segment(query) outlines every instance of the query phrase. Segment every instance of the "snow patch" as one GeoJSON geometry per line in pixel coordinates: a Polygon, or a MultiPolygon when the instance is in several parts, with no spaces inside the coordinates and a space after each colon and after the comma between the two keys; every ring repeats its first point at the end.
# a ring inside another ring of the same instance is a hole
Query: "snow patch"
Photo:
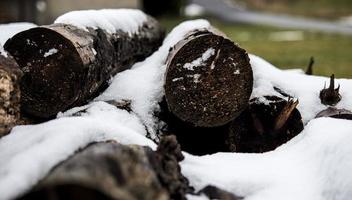
{"type": "Polygon", "coordinates": [[[204,66],[206,61],[212,56],[215,54],[215,50],[212,48],[207,49],[204,53],[203,53],[201,57],[200,57],[195,60],[194,60],[190,63],[185,63],[183,66],[183,68],[193,71],[195,67],[197,67],[204,66]]]}
{"type": "Polygon", "coordinates": [[[48,51],[44,53],[44,57],[47,57],[55,54],[58,53],[58,50],[54,48],[53,48],[48,51]]]}
{"type": "Polygon", "coordinates": [[[18,22],[18,23],[0,24],[0,42],[1,44],[5,44],[8,39],[12,37],[16,34],[22,31],[32,28],[36,27],[36,25],[31,23],[25,22],[18,22]]]}
{"type": "Polygon", "coordinates": [[[102,29],[106,31],[111,34],[116,32],[117,30],[121,30],[130,34],[135,34],[147,19],[147,15],[141,11],[136,9],[103,9],[101,10],[90,10],[72,11],[60,16],[56,19],[54,23],[59,23],[70,24],[82,29],[87,30],[87,28],[102,29]]]}
{"type": "Polygon", "coordinates": [[[8,56],[7,52],[6,52],[0,42],[0,55],[5,56],[3,57],[8,57],[8,56]]]}

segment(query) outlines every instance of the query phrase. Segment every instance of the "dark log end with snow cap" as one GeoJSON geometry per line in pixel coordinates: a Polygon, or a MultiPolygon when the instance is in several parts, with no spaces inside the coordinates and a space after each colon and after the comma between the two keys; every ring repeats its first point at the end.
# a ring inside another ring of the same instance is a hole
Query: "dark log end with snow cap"
{"type": "Polygon", "coordinates": [[[141,24],[135,33],[126,32],[119,29],[112,33],[102,29],[91,29],[93,28],[82,29],[72,25],[64,24],[56,24],[34,28],[22,32],[16,35],[5,43],[5,48],[13,55],[24,73],[23,79],[21,83],[22,97],[22,108],[24,112],[33,116],[41,118],[49,118],[55,116],[58,112],[67,110],[72,107],[81,105],[99,94],[107,85],[112,76],[121,71],[130,68],[134,62],[140,61],[147,57],[161,45],[164,35],[164,31],[155,19],[147,17],[145,22],[141,24]]]}
{"type": "Polygon", "coordinates": [[[165,87],[165,95],[169,110],[182,120],[198,127],[212,127],[224,125],[240,114],[242,110],[246,108],[252,90],[253,82],[253,76],[252,71],[246,51],[216,31],[202,30],[198,30],[191,33],[183,40],[176,44],[168,55],[167,68],[165,87]]]}
{"type": "Polygon", "coordinates": [[[20,118],[20,89],[19,82],[22,75],[21,71],[18,66],[14,59],[4,51],[0,45],[0,137],[7,134],[11,129],[11,128],[17,124],[20,118]]]}

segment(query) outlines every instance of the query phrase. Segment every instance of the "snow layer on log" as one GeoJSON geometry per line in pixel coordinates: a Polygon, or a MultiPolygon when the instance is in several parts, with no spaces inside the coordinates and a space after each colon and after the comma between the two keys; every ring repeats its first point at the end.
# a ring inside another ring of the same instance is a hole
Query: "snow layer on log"
{"type": "MultiPolygon", "coordinates": [[[[136,64],[131,70],[124,71],[113,78],[109,88],[91,104],[73,109],[59,115],[59,118],[42,124],[21,126],[15,127],[10,134],[0,139],[0,199],[12,199],[29,189],[48,173],[51,168],[74,153],[78,149],[94,141],[115,140],[123,144],[133,144],[146,145],[156,148],[155,143],[145,137],[147,133],[145,126],[150,132],[156,129],[158,121],[153,116],[153,110],[158,109],[158,102],[163,95],[163,85],[165,70],[165,62],[169,49],[189,31],[198,28],[205,28],[209,26],[209,22],[202,20],[184,22],[178,26],[168,35],[160,49],[144,61],[136,64]],[[131,112],[119,109],[112,105],[100,101],[107,100],[131,100],[131,112]],[[84,113],[77,116],[84,109],[84,113]]],[[[186,158],[182,165],[183,172],[188,176],[192,185],[198,189],[210,183],[221,188],[251,200],[256,199],[267,200],[280,199],[331,199],[348,200],[352,194],[352,177],[349,172],[352,167],[350,156],[352,152],[352,121],[337,119],[320,118],[310,121],[304,131],[292,140],[274,151],[262,154],[220,153],[199,157],[186,154],[186,158]]],[[[250,55],[254,76],[254,84],[253,97],[272,94],[279,95],[272,87],[277,86],[299,99],[300,103],[298,107],[305,121],[309,121],[325,106],[320,105],[319,92],[329,79],[325,77],[309,76],[280,70],[258,57],[250,55]]],[[[342,100],[336,106],[347,109],[352,109],[352,102],[348,102],[352,97],[352,80],[337,79],[341,87],[342,100]]],[[[195,199],[202,199],[192,196],[188,197],[195,199]]]]}
{"type": "Polygon", "coordinates": [[[54,23],[60,23],[69,24],[79,27],[77,28],[85,29],[89,27],[95,29],[102,29],[106,31],[111,34],[116,33],[117,30],[121,30],[129,33],[130,34],[136,33],[143,24],[147,19],[147,15],[145,15],[142,11],[134,9],[104,9],[100,10],[94,10],[72,11],[67,13],[57,18],[54,23]]]}
{"type": "Polygon", "coordinates": [[[145,137],[147,133],[144,126],[148,126],[151,131],[155,128],[156,120],[153,116],[153,110],[157,108],[158,102],[162,95],[163,85],[163,77],[166,68],[164,65],[170,47],[174,46],[185,34],[194,29],[208,27],[209,23],[204,20],[195,20],[197,21],[184,22],[175,28],[164,41],[162,47],[145,61],[135,64],[133,68],[116,75],[108,89],[99,97],[95,101],[88,105],[71,109],[71,110],[59,114],[59,118],[42,124],[22,126],[15,127],[9,135],[0,139],[0,159],[7,161],[0,165],[0,199],[13,199],[29,189],[48,173],[55,165],[69,157],[77,150],[92,142],[99,141],[115,140],[123,144],[131,144],[146,145],[155,149],[155,143],[145,137]],[[119,100],[131,99],[132,114],[125,110],[118,109],[114,106],[98,100],[119,100]],[[77,114],[84,110],[84,114],[77,114]]]}
{"type": "Polygon", "coordinates": [[[95,99],[104,101],[111,100],[121,101],[122,99],[127,99],[131,100],[131,107],[134,113],[140,118],[147,128],[153,139],[157,138],[155,134],[158,125],[158,121],[154,116],[153,112],[159,108],[158,102],[160,102],[164,93],[163,89],[164,79],[166,68],[165,62],[169,52],[169,49],[175,45],[179,41],[190,31],[197,29],[207,28],[210,26],[209,22],[202,20],[194,20],[192,21],[184,22],[174,28],[170,34],[165,39],[162,46],[151,56],[144,61],[139,63],[136,63],[132,69],[116,75],[109,86],[103,94],[95,99]]]}
{"type": "Polygon", "coordinates": [[[35,27],[36,25],[31,23],[25,22],[18,22],[18,23],[0,24],[0,44],[4,45],[8,39],[15,35],[16,34],[22,31],[35,27]]]}

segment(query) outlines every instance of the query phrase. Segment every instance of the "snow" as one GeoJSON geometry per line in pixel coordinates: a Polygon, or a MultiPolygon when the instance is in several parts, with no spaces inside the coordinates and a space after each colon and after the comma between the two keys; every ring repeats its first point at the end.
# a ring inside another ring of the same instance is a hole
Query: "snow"
{"type": "Polygon", "coordinates": [[[3,57],[8,57],[8,56],[7,52],[6,52],[0,42],[0,55],[5,56],[3,57]]]}
{"type": "Polygon", "coordinates": [[[18,22],[18,23],[0,24],[0,44],[4,45],[8,39],[12,37],[16,34],[20,32],[31,28],[36,27],[36,25],[31,23],[25,22],[18,22]]]}
{"type": "Polygon", "coordinates": [[[143,24],[147,19],[147,15],[142,12],[142,11],[134,9],[104,9],[100,10],[88,10],[72,11],[65,14],[57,18],[54,23],[59,23],[70,24],[85,30],[89,27],[95,29],[101,29],[105,30],[109,33],[114,33],[118,30],[122,30],[131,34],[138,32],[138,30],[143,24]]]}
{"type": "Polygon", "coordinates": [[[210,48],[206,50],[202,55],[202,56],[194,60],[190,63],[185,63],[183,66],[183,68],[187,69],[191,71],[193,71],[195,67],[197,67],[204,66],[206,61],[213,55],[215,54],[215,50],[212,48],[210,48]]]}
{"type": "MultiPolygon", "coordinates": [[[[327,77],[309,76],[292,71],[280,70],[264,60],[254,55],[250,55],[254,76],[254,85],[252,98],[267,95],[280,95],[272,87],[277,87],[299,99],[298,107],[306,125],[304,131],[292,140],[273,151],[262,154],[224,153],[219,153],[203,156],[195,156],[185,153],[185,160],[181,163],[182,171],[189,179],[191,184],[198,190],[207,185],[211,184],[240,196],[245,196],[247,200],[303,199],[318,200],[348,200],[352,194],[352,177],[349,172],[352,167],[351,155],[352,151],[352,121],[326,118],[313,119],[315,115],[327,107],[320,104],[319,92],[328,81],[327,77]]],[[[204,20],[194,20],[185,22],[176,27],[172,31],[165,39],[162,46],[155,53],[145,60],[134,65],[131,69],[120,73],[113,77],[109,86],[101,95],[85,106],[73,108],[63,113],[59,113],[56,119],[37,125],[27,125],[15,127],[10,134],[0,139],[0,160],[5,162],[0,163],[0,199],[14,199],[32,187],[56,165],[67,158],[79,149],[92,142],[111,140],[115,140],[123,144],[136,144],[149,146],[155,150],[156,144],[145,136],[149,135],[152,139],[157,140],[156,132],[160,122],[154,117],[153,112],[159,109],[158,103],[162,98],[164,77],[166,68],[165,63],[170,48],[174,46],[180,39],[190,31],[209,27],[209,23],[204,20]],[[104,102],[109,100],[120,101],[129,100],[131,104],[131,113],[104,102]]],[[[337,79],[337,83],[341,85],[340,91],[342,96],[341,102],[337,104],[338,108],[352,109],[352,102],[347,100],[352,99],[352,80],[342,79],[337,79]]],[[[207,50],[202,56],[201,60],[207,60],[212,51],[207,50]]],[[[208,199],[203,196],[188,195],[188,199],[208,199]]]]}
{"type": "Polygon", "coordinates": [[[36,125],[17,126],[12,130],[10,134],[0,139],[0,159],[7,162],[0,165],[0,199],[13,199],[27,190],[35,184],[49,172],[51,168],[74,153],[74,152],[92,142],[98,141],[115,140],[124,144],[136,144],[149,146],[155,148],[155,143],[145,137],[147,135],[146,128],[155,135],[155,130],[157,123],[153,116],[153,112],[158,106],[157,102],[162,98],[163,78],[165,71],[165,63],[169,48],[173,46],[191,30],[209,27],[209,23],[204,20],[195,20],[191,22],[185,22],[176,27],[167,37],[160,49],[144,61],[136,64],[132,69],[120,73],[114,77],[109,88],[100,96],[88,105],[71,109],[64,113],[59,113],[57,119],[44,123],[36,125]],[[101,101],[104,100],[112,100],[121,101],[125,99],[131,100],[132,114],[101,101]],[[83,110],[86,110],[82,116],[75,116],[83,110]]]}
{"type": "Polygon", "coordinates": [[[181,168],[183,173],[188,177],[192,184],[198,190],[207,185],[211,184],[241,196],[245,196],[247,200],[261,200],[265,199],[276,200],[286,200],[303,199],[318,200],[323,199],[330,200],[334,199],[345,200],[349,199],[352,194],[352,178],[350,174],[350,169],[352,169],[352,161],[350,158],[352,151],[351,141],[352,143],[352,121],[334,119],[330,118],[321,118],[310,121],[301,134],[289,142],[274,151],[262,154],[228,153],[219,153],[211,155],[201,156],[193,156],[189,154],[185,154],[186,158],[182,163],[181,168]]]}
{"type": "Polygon", "coordinates": [[[47,57],[55,54],[58,53],[58,50],[54,48],[53,48],[48,51],[44,53],[44,57],[47,57]]]}
{"type": "MultiPolygon", "coordinates": [[[[325,109],[327,107],[320,103],[319,93],[323,88],[325,83],[329,83],[329,77],[312,76],[308,76],[304,74],[283,70],[277,68],[261,58],[254,55],[249,55],[251,64],[253,69],[254,81],[254,86],[251,98],[267,95],[281,95],[273,89],[274,86],[279,88],[299,100],[298,108],[301,113],[304,123],[306,123],[315,117],[317,113],[325,109]]],[[[340,93],[342,96],[342,100],[335,106],[338,108],[342,108],[352,110],[352,93],[352,80],[348,79],[336,79],[336,85],[340,84],[340,93]]]]}
{"type": "Polygon", "coordinates": [[[163,88],[164,76],[166,68],[165,62],[168,55],[169,49],[175,45],[179,41],[189,32],[196,29],[208,28],[210,25],[208,21],[202,20],[195,20],[182,23],[173,29],[172,31],[165,39],[162,46],[152,55],[144,61],[136,64],[134,66],[131,70],[125,71],[116,75],[107,89],[103,94],[95,99],[104,101],[111,100],[120,101],[124,99],[128,99],[132,101],[131,105],[134,113],[142,120],[148,131],[153,139],[156,139],[156,130],[158,127],[158,121],[153,117],[153,112],[159,108],[158,103],[161,99],[163,95],[163,88]]]}

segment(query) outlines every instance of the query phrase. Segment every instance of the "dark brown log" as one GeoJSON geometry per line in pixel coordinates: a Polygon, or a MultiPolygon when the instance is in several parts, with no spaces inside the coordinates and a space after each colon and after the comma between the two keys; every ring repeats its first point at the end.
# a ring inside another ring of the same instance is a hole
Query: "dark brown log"
{"type": "Polygon", "coordinates": [[[94,97],[107,86],[108,82],[113,75],[132,66],[132,64],[147,57],[161,45],[164,35],[164,31],[155,19],[148,17],[148,20],[140,27],[138,32],[132,35],[126,32],[120,31],[110,34],[103,30],[99,29],[94,30],[88,28],[88,32],[71,25],[57,24],[39,27],[24,31],[16,35],[5,43],[5,47],[15,58],[24,73],[23,79],[21,83],[22,99],[22,107],[23,111],[31,115],[42,118],[49,118],[55,116],[58,112],[67,110],[72,107],[82,105],[94,97]]]}
{"type": "Polygon", "coordinates": [[[330,78],[330,84],[328,88],[327,89],[324,83],[324,89],[320,91],[320,99],[322,104],[327,105],[333,106],[337,104],[341,99],[342,98],[340,94],[339,95],[340,84],[336,89],[335,86],[335,81],[334,74],[332,74],[330,78]]]}
{"type": "Polygon", "coordinates": [[[199,195],[203,194],[207,196],[209,199],[226,200],[241,200],[244,198],[235,195],[231,193],[214,186],[210,185],[209,185],[205,187],[198,192],[199,195]]]}
{"type": "Polygon", "coordinates": [[[185,194],[190,190],[187,179],[181,175],[178,163],[183,157],[175,138],[169,137],[162,140],[157,150],[153,152],[149,147],[145,147],[134,145],[122,145],[112,141],[103,143],[97,143],[90,145],[56,167],[34,188],[26,194],[21,197],[22,200],[41,199],[63,199],[67,200],[86,199],[141,200],[150,200],[185,199],[185,194]]]}
{"type": "Polygon", "coordinates": [[[352,112],[350,110],[344,109],[338,109],[334,107],[328,107],[328,108],[318,113],[315,118],[326,117],[336,118],[341,119],[345,119],[352,120],[352,112]]]}
{"type": "Polygon", "coordinates": [[[0,137],[6,135],[11,129],[14,126],[19,122],[20,118],[20,84],[19,84],[22,73],[14,59],[9,55],[5,52],[1,53],[2,49],[2,46],[0,46],[0,106],[0,137]]]}
{"type": "Polygon", "coordinates": [[[314,57],[311,57],[306,71],[305,74],[309,75],[313,75],[313,69],[314,61],[314,57]]]}
{"type": "Polygon", "coordinates": [[[287,101],[277,96],[267,96],[259,98],[255,98],[251,100],[248,109],[244,111],[241,115],[232,122],[228,138],[229,144],[237,148],[232,151],[254,153],[264,152],[272,150],[285,143],[298,134],[303,130],[303,124],[300,113],[296,108],[298,102],[291,99],[287,101]]]}
{"type": "Polygon", "coordinates": [[[196,127],[191,124],[185,122],[181,120],[168,110],[168,108],[165,99],[160,103],[161,112],[157,113],[157,117],[162,121],[164,125],[160,127],[160,131],[159,135],[176,135],[178,141],[181,146],[182,150],[195,155],[202,155],[215,153],[220,152],[228,152],[236,148],[235,147],[229,148],[230,144],[228,142],[229,124],[217,127],[196,127]]]}
{"type": "Polygon", "coordinates": [[[167,61],[167,68],[165,86],[165,95],[167,104],[170,111],[176,116],[185,122],[197,127],[215,127],[224,125],[232,120],[236,117],[247,107],[253,84],[253,76],[249,58],[246,51],[214,29],[198,30],[190,33],[182,40],[177,43],[170,51],[167,61]]]}

